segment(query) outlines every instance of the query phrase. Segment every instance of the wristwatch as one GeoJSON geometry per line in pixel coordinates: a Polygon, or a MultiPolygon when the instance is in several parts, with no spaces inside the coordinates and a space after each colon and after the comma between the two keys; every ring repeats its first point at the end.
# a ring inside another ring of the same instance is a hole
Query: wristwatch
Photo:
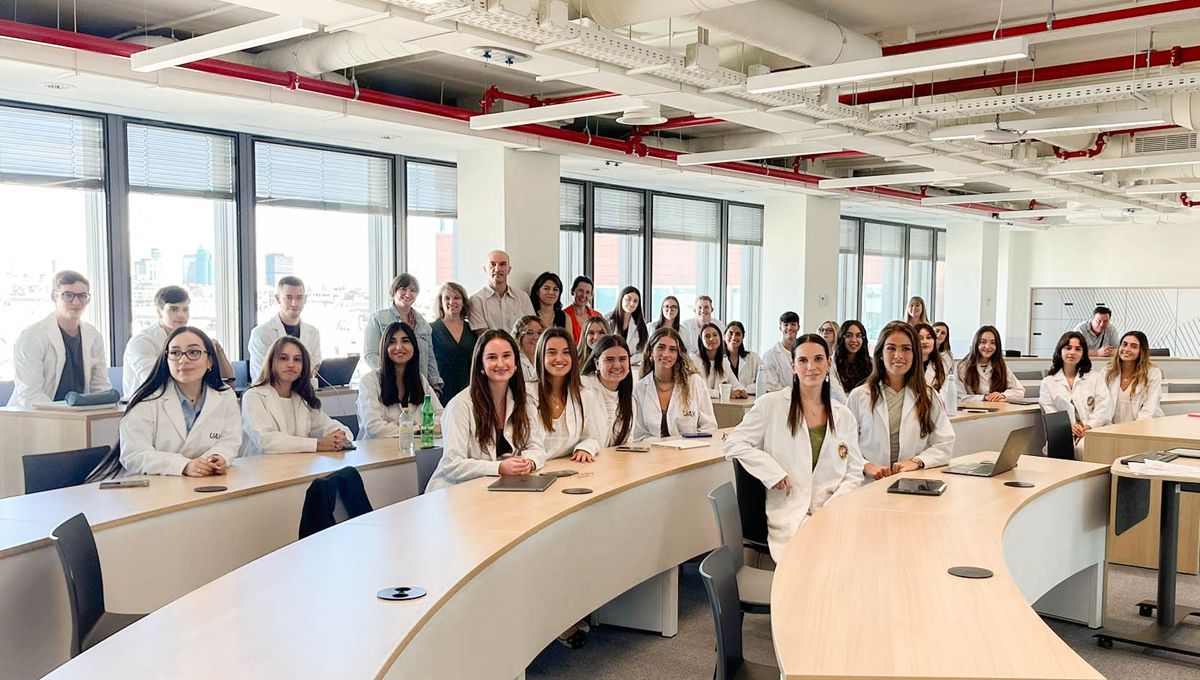
{"type": "Polygon", "coordinates": [[[918,469],[924,469],[925,467],[923,460],[915,458],[913,460],[917,463],[918,467],[918,469]]]}

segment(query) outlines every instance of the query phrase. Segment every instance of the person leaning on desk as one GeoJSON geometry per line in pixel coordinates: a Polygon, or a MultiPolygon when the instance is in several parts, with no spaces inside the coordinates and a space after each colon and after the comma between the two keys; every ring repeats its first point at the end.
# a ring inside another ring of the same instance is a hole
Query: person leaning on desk
{"type": "Polygon", "coordinates": [[[354,437],[349,429],[322,411],[320,399],[316,395],[312,380],[313,362],[307,348],[296,338],[285,336],[276,339],[268,349],[258,380],[242,395],[242,412],[244,427],[241,454],[321,452],[342,451],[354,437]]]}

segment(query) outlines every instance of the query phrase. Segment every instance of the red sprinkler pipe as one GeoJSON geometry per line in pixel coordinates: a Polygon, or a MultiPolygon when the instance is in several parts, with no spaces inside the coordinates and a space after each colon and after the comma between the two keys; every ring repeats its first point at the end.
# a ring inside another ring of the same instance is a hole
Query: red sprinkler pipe
{"type": "Polygon", "coordinates": [[[1105,148],[1108,137],[1118,135],[1133,135],[1149,132],[1176,128],[1177,126],[1168,124],[1163,125],[1123,130],[1107,131],[1098,133],[1092,147],[1074,151],[1068,151],[1052,145],[1055,157],[1061,159],[1092,158],[1100,154],[1105,148]]]}
{"type": "Polygon", "coordinates": [[[1200,201],[1195,201],[1189,200],[1188,195],[1186,192],[1179,194],[1180,203],[1185,207],[1191,208],[1193,207],[1200,206],[1200,201]]]}
{"type": "Polygon", "coordinates": [[[528,107],[546,106],[593,99],[615,96],[614,93],[601,91],[584,93],[575,95],[551,98],[541,98],[535,95],[527,96],[506,92],[493,85],[486,90],[483,98],[480,102],[482,112],[486,114],[490,112],[496,101],[509,101],[522,104],[528,107]]]}
{"type": "Polygon", "coordinates": [[[639,130],[644,133],[657,131],[699,126],[723,123],[728,122],[723,119],[711,117],[699,117],[692,115],[688,115],[669,119],[663,123],[653,125],[639,126],[639,130]]]}

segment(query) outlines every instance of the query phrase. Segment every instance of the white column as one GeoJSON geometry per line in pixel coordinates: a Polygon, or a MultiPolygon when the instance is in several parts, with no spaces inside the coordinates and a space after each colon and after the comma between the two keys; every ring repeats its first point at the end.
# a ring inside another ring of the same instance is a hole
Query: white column
{"type": "Polygon", "coordinates": [[[834,318],[837,309],[838,245],[840,218],[840,200],[799,194],[788,195],[771,194],[764,203],[763,279],[760,317],[765,337],[756,340],[761,350],[778,341],[778,317],[785,311],[795,311],[801,318],[801,332],[815,332],[821,321],[834,318]]]}
{"type": "Polygon", "coordinates": [[[945,309],[942,318],[950,327],[952,347],[956,357],[964,356],[975,332],[981,325],[995,325],[997,321],[997,276],[999,240],[999,225],[995,223],[972,221],[947,225],[945,289],[945,309]]]}
{"type": "Polygon", "coordinates": [[[488,148],[460,152],[458,156],[458,218],[455,237],[457,270],[462,284],[472,293],[486,283],[483,269],[488,251],[501,248],[509,253],[513,271],[510,284],[526,292],[536,276],[544,271],[557,271],[559,254],[559,158],[555,155],[536,152],[523,152],[505,148],[488,148]]]}

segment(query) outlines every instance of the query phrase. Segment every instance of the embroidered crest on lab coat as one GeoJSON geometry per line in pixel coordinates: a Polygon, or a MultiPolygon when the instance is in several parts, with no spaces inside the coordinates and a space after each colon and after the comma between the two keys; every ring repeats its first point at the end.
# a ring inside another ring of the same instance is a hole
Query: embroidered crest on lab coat
{"type": "Polygon", "coordinates": [[[1087,400],[1087,405],[1089,409],[1094,408],[1095,402],[1095,397],[1093,396],[1089,396],[1087,400]]]}
{"type": "Polygon", "coordinates": [[[838,450],[838,454],[841,459],[847,458],[848,454],[848,446],[843,442],[839,443],[838,450]]]}

